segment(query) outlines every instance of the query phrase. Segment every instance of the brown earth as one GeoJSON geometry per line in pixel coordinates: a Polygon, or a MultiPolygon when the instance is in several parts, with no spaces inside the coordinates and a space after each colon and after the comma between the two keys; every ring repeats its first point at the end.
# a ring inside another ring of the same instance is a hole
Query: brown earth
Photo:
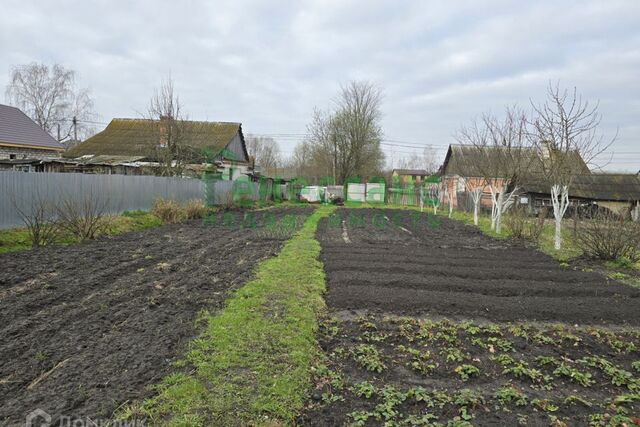
{"type": "Polygon", "coordinates": [[[583,324],[622,324],[640,325],[640,290],[605,278],[597,273],[564,268],[551,257],[515,242],[490,238],[474,228],[459,222],[409,211],[363,209],[341,211],[350,243],[345,243],[342,226],[334,218],[320,222],[317,236],[322,246],[321,258],[325,265],[328,283],[327,304],[332,310],[358,310],[363,309],[414,315],[444,315],[452,318],[456,317],[505,321],[561,321],[583,324]]]}
{"type": "Polygon", "coordinates": [[[52,415],[56,426],[62,416],[95,420],[109,418],[121,405],[148,397],[152,391],[147,387],[158,382],[182,353],[186,345],[196,334],[195,319],[200,310],[214,311],[221,308],[228,293],[249,280],[253,269],[259,261],[277,254],[284,240],[291,235],[287,227],[268,225],[273,223],[300,224],[289,220],[292,215],[309,215],[309,208],[277,209],[252,213],[235,211],[217,214],[207,225],[201,221],[193,221],[140,232],[129,233],[84,244],[65,247],[50,247],[0,255],[0,425],[21,425],[29,412],[38,407],[52,415]]]}
{"type": "Polygon", "coordinates": [[[341,211],[320,223],[317,236],[321,243],[328,288],[326,297],[329,313],[321,329],[320,339],[327,358],[316,371],[316,388],[298,421],[302,425],[429,425],[434,426],[571,425],[631,425],[639,414],[640,290],[609,280],[597,273],[564,268],[555,260],[515,241],[491,239],[473,227],[443,218],[408,211],[364,209],[341,211]],[[465,380],[456,369],[470,365],[478,370],[465,380]],[[609,366],[607,372],[591,358],[609,366]]]}

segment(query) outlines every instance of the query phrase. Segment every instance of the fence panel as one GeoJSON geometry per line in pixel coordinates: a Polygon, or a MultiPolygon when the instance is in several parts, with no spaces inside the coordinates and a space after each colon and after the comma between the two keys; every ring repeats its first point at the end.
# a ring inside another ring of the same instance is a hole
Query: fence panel
{"type": "Polygon", "coordinates": [[[9,228],[23,225],[19,211],[30,213],[40,204],[45,203],[51,205],[62,200],[68,200],[80,203],[91,197],[106,207],[106,212],[114,214],[127,210],[149,210],[156,198],[165,198],[183,202],[192,199],[204,199],[204,186],[201,180],[195,179],[148,176],[114,175],[98,175],[67,173],[29,173],[13,171],[2,171],[0,175],[0,228],[9,228]]]}

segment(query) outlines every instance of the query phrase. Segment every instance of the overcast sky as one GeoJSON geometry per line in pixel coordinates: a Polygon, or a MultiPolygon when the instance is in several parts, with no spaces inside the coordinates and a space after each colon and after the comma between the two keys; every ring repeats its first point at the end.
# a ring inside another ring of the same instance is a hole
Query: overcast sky
{"type": "Polygon", "coordinates": [[[529,109],[531,99],[540,100],[550,80],[568,87],[576,86],[585,97],[600,102],[603,133],[612,137],[618,128],[620,134],[611,151],[616,153],[608,169],[638,171],[640,165],[640,0],[470,1],[239,1],[64,1],[2,0],[0,19],[0,89],[7,85],[12,65],[32,62],[59,63],[78,72],[80,85],[90,87],[101,123],[116,117],[139,117],[162,78],[171,74],[189,118],[242,122],[245,134],[287,134],[278,138],[282,151],[288,155],[305,130],[314,106],[329,108],[341,85],[355,78],[374,81],[384,92],[383,108],[384,148],[389,164],[415,151],[407,146],[434,145],[441,155],[458,127],[484,111],[501,112],[505,105],[517,103],[529,109]]]}

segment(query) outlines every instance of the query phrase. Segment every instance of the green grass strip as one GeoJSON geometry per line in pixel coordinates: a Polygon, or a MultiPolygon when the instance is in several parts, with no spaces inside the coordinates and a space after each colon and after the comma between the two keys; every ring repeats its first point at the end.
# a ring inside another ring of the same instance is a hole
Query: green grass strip
{"type": "Polygon", "coordinates": [[[204,312],[197,321],[205,327],[199,337],[192,342],[184,361],[178,365],[180,371],[165,378],[157,388],[158,394],[138,407],[128,407],[121,416],[128,418],[148,417],[148,422],[153,425],[189,426],[212,425],[272,425],[291,424],[302,407],[311,384],[311,367],[319,354],[316,336],[318,315],[325,309],[323,294],[325,287],[325,277],[322,264],[319,260],[320,246],[314,237],[318,221],[332,212],[333,207],[320,207],[314,211],[294,237],[287,241],[279,255],[258,265],[255,279],[243,286],[228,300],[224,309],[213,315],[204,312]]]}

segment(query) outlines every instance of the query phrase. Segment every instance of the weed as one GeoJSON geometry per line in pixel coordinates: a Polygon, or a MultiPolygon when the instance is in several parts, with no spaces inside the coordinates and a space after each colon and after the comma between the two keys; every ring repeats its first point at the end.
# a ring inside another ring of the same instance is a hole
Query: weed
{"type": "Polygon", "coordinates": [[[41,351],[39,351],[32,357],[37,361],[43,361],[47,359],[47,354],[41,351]]]}
{"type": "Polygon", "coordinates": [[[631,365],[634,370],[638,372],[640,372],[640,360],[636,361],[633,361],[631,365]]]}
{"type": "Polygon", "coordinates": [[[471,376],[476,376],[481,372],[478,368],[473,365],[469,364],[464,364],[455,368],[454,371],[459,376],[462,381],[467,381],[471,376]]]}

